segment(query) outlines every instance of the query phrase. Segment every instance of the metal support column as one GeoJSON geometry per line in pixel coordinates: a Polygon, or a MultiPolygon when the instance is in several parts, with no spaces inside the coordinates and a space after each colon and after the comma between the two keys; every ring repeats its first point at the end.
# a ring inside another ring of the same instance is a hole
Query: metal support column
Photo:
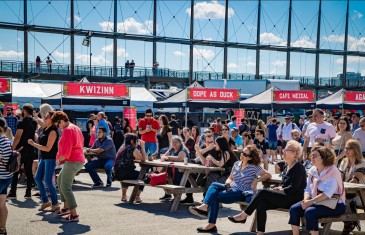
{"type": "Polygon", "coordinates": [[[318,95],[319,77],[319,54],[320,44],[320,40],[321,34],[320,36],[321,28],[321,12],[322,0],[319,0],[318,20],[317,31],[316,49],[315,69],[315,83],[316,95],[316,99],[318,99],[318,95]]]}
{"type": "Polygon", "coordinates": [[[155,63],[157,55],[156,57],[156,43],[157,27],[157,0],[152,1],[154,2],[153,11],[153,57],[152,66],[155,63]]]}
{"type": "Polygon", "coordinates": [[[113,32],[114,30],[113,41],[113,77],[116,78],[117,76],[117,6],[118,0],[114,0],[114,27],[113,32]]]}
{"type": "Polygon", "coordinates": [[[228,63],[228,50],[227,46],[228,36],[228,14],[229,0],[225,0],[225,21],[224,38],[224,53],[223,70],[223,77],[224,79],[228,79],[227,67],[228,63]]]}
{"type": "Polygon", "coordinates": [[[75,67],[75,55],[74,50],[75,52],[74,46],[75,48],[74,33],[74,0],[71,0],[70,4],[71,4],[70,20],[71,26],[70,44],[70,63],[70,71],[71,69],[70,73],[71,77],[73,78],[75,74],[74,75],[75,67]]]}
{"type": "Polygon", "coordinates": [[[28,37],[28,30],[27,13],[27,0],[22,1],[24,2],[23,22],[24,30],[24,80],[27,76],[28,72],[28,37]]]}
{"type": "Polygon", "coordinates": [[[290,50],[289,48],[291,47],[291,33],[292,15],[292,0],[290,0],[289,3],[289,9],[288,26],[287,44],[287,49],[288,49],[287,53],[286,68],[286,79],[289,80],[290,78],[290,63],[291,59],[290,50]]]}
{"type": "MultiPolygon", "coordinates": [[[[258,46],[260,45],[260,35],[261,13],[261,0],[258,0],[258,8],[257,31],[257,38],[256,42],[257,46],[258,46]]],[[[260,70],[260,51],[259,47],[258,47],[257,47],[256,52],[256,70],[255,79],[259,79],[260,78],[259,74],[260,70]]]]}
{"type": "Polygon", "coordinates": [[[194,68],[193,61],[194,63],[193,58],[194,60],[193,52],[194,46],[193,42],[194,36],[194,0],[191,0],[191,9],[190,26],[190,33],[189,58],[189,85],[192,83],[193,79],[193,70],[194,72],[193,66],[194,68]]]}
{"type": "Polygon", "coordinates": [[[346,20],[345,27],[345,32],[344,49],[343,66],[343,71],[342,84],[342,88],[344,88],[346,87],[347,69],[347,60],[348,42],[348,33],[349,15],[349,0],[347,0],[346,20]]]}

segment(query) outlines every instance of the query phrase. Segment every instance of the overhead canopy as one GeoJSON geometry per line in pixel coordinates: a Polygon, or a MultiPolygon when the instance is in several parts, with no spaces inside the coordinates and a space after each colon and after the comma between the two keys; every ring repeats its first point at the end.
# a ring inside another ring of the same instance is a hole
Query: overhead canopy
{"type": "MultiPolygon", "coordinates": [[[[276,91],[282,91],[275,87],[271,87],[271,88],[257,95],[247,99],[240,102],[240,108],[262,109],[268,109],[266,110],[275,109],[279,109],[300,108],[307,109],[316,107],[315,106],[315,101],[282,101],[284,100],[278,101],[273,101],[275,100],[273,96],[275,90],[276,91]]],[[[284,92],[288,92],[290,91],[286,91],[284,92]]]]}
{"type": "Polygon", "coordinates": [[[188,88],[205,88],[198,83],[199,82],[195,82],[192,84],[187,88],[166,99],[162,101],[160,101],[154,102],[153,107],[156,108],[181,108],[185,107],[185,105],[190,108],[238,108],[239,106],[239,102],[226,101],[214,100],[209,101],[205,100],[203,101],[191,100],[187,100],[187,96],[188,88]]]}
{"type": "Polygon", "coordinates": [[[345,94],[347,91],[344,89],[342,89],[323,99],[317,101],[317,107],[325,109],[365,109],[365,101],[363,102],[352,102],[346,101],[345,94]]]}

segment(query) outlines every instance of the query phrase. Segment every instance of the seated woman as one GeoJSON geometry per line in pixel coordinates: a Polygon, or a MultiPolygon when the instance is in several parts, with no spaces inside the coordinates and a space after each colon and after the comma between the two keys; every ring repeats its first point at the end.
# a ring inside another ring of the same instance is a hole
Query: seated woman
{"type": "MultiPolygon", "coordinates": [[[[123,172],[118,180],[122,181],[123,180],[134,180],[138,179],[139,171],[135,170],[136,166],[135,165],[134,160],[147,160],[145,149],[145,145],[144,141],[138,139],[137,135],[131,133],[127,133],[129,134],[125,134],[125,138],[124,147],[122,146],[118,152],[115,165],[119,165],[120,164],[124,166],[121,169],[123,172]]],[[[122,196],[121,201],[127,201],[127,197],[126,192],[127,194],[128,185],[122,183],[122,196]]],[[[140,194],[143,190],[143,186],[140,186],[139,190],[136,195],[135,202],[139,203],[143,201],[140,199],[140,194]]]]}
{"type": "Polygon", "coordinates": [[[305,169],[301,163],[298,160],[302,153],[302,146],[296,141],[291,140],[287,142],[285,149],[283,149],[283,157],[287,165],[285,170],[283,173],[283,177],[282,182],[279,187],[272,188],[274,190],[268,189],[260,190],[255,197],[247,207],[244,212],[232,217],[228,217],[229,220],[235,223],[245,223],[248,216],[252,214],[257,209],[257,234],[264,234],[266,221],[266,211],[279,208],[285,208],[289,209],[292,205],[303,199],[303,195],[306,184],[306,174],[305,169]]]}
{"type": "Polygon", "coordinates": [[[304,195],[304,200],[293,205],[290,209],[290,216],[289,223],[292,227],[293,235],[299,235],[299,225],[301,217],[305,216],[306,220],[306,230],[310,231],[311,235],[315,235],[319,234],[318,221],[319,218],[331,216],[339,216],[344,213],[346,209],[345,202],[346,198],[343,183],[340,172],[334,164],[335,160],[335,156],[331,149],[326,147],[322,147],[311,152],[313,167],[308,171],[307,186],[304,195]],[[333,197],[339,198],[335,209],[320,205],[315,205],[333,197]]]}
{"type": "Polygon", "coordinates": [[[257,181],[262,181],[271,178],[271,174],[260,167],[261,160],[257,149],[252,146],[247,146],[240,155],[241,161],[237,161],[234,165],[231,173],[225,184],[213,183],[209,188],[204,199],[203,204],[197,207],[189,207],[190,212],[195,215],[206,218],[209,213],[208,226],[197,228],[198,232],[217,232],[217,227],[215,226],[219,209],[219,203],[224,203],[229,204],[241,201],[245,201],[244,193],[256,188],[257,181]],[[257,180],[258,175],[261,177],[257,180]],[[208,214],[208,209],[210,210],[208,214]]]}
{"type": "MultiPolygon", "coordinates": [[[[344,158],[340,165],[339,169],[342,174],[342,177],[345,182],[356,183],[361,184],[365,184],[365,161],[362,156],[361,147],[360,143],[356,140],[350,139],[345,145],[344,150],[346,158],[344,158]]],[[[348,222],[344,222],[344,228],[342,234],[345,235],[350,233],[356,226],[360,230],[360,225],[359,221],[352,221],[348,222]]],[[[357,213],[356,208],[356,202],[359,197],[355,194],[347,194],[345,198],[349,200],[349,203],[352,213],[357,213]]]]}
{"type": "MultiPolygon", "coordinates": [[[[181,138],[180,137],[176,135],[172,137],[171,144],[172,148],[169,149],[165,154],[161,156],[161,161],[162,161],[183,162],[185,157],[189,157],[189,153],[188,151],[185,147],[181,138]]],[[[175,185],[179,185],[182,177],[182,174],[180,174],[176,172],[175,174],[174,183],[175,185]]],[[[159,199],[161,200],[167,200],[172,198],[172,195],[165,192],[164,196],[159,199]]]]}

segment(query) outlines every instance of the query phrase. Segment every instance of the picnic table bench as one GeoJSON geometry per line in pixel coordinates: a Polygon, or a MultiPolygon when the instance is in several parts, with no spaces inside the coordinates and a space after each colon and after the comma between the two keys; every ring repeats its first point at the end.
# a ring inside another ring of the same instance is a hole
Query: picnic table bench
{"type": "MultiPolygon", "coordinates": [[[[202,193],[206,191],[204,187],[200,187],[192,176],[191,173],[203,173],[207,175],[213,171],[224,171],[224,168],[214,167],[206,167],[201,165],[189,163],[185,165],[181,162],[174,162],[175,171],[179,171],[183,173],[183,176],[179,184],[180,185],[173,185],[171,176],[168,177],[168,184],[154,186],[154,187],[163,189],[170,193],[174,195],[174,200],[170,212],[174,212],[177,210],[181,197],[183,193],[202,193]],[[188,188],[185,187],[188,180],[192,186],[188,188]]],[[[171,162],[167,161],[161,162],[160,160],[146,161],[135,160],[135,163],[139,163],[141,167],[139,176],[138,180],[124,180],[120,182],[123,183],[134,186],[132,194],[130,198],[129,203],[134,203],[135,197],[140,185],[147,186],[151,186],[150,184],[146,184],[141,180],[149,167],[162,167],[166,169],[170,164],[171,162]]]]}

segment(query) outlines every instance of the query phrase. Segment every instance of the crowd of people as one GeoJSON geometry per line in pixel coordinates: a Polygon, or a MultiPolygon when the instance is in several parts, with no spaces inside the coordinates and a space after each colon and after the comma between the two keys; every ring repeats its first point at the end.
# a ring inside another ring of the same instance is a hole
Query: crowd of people
{"type": "MultiPolygon", "coordinates": [[[[31,104],[25,104],[17,118],[10,106],[7,108],[5,117],[0,119],[0,152],[1,156],[0,173],[0,234],[6,232],[5,228],[7,215],[6,199],[16,199],[19,172],[9,173],[4,165],[8,161],[13,150],[21,149],[21,160],[27,181],[25,198],[32,198],[32,186],[37,185],[42,203],[38,209],[54,211],[66,221],[79,221],[76,199],[72,191],[73,180],[78,172],[84,167],[90,175],[94,188],[105,186],[96,170],[102,168],[107,176],[105,187],[111,187],[113,180],[138,180],[139,174],[134,160],[147,160],[160,159],[160,161],[183,162],[223,168],[221,172],[212,172],[208,175],[200,174],[192,175],[199,186],[205,187],[204,199],[202,205],[189,207],[190,213],[208,219],[208,225],[197,228],[198,232],[217,232],[216,222],[220,203],[233,203],[243,201],[249,203],[246,209],[239,214],[227,218],[234,223],[245,223],[247,218],[256,210],[258,221],[258,234],[264,234],[268,210],[279,208],[290,209],[290,223],[294,234],[299,234],[300,217],[306,217],[306,228],[313,234],[318,234],[318,218],[343,214],[346,208],[345,203],[349,203],[356,214],[356,195],[345,194],[343,182],[365,184],[365,118],[356,113],[337,116],[328,121],[323,110],[317,109],[306,112],[306,118],[295,123],[294,117],[290,115],[285,116],[285,123],[279,124],[276,118],[270,118],[266,124],[260,119],[254,127],[246,117],[238,124],[235,115],[227,120],[217,119],[201,133],[198,126],[184,127],[173,113],[169,119],[166,115],[154,116],[152,109],[146,109],[144,118],[139,119],[136,131],[131,127],[129,120],[115,117],[112,124],[103,112],[90,115],[86,127],[90,141],[86,141],[88,146],[84,146],[84,137],[79,127],[73,124],[65,112],[54,110],[49,104],[43,104],[37,113],[31,104]],[[257,190],[257,183],[271,178],[268,167],[274,167],[276,172],[283,177],[280,186],[270,189],[257,190]],[[323,205],[327,200],[337,199],[334,209],[323,205]],[[59,165],[62,169],[56,178],[55,170],[59,165]],[[56,181],[60,196],[61,206],[57,196],[56,181]],[[34,173],[34,161],[37,166],[34,173]]],[[[360,225],[359,221],[345,222],[343,234],[347,234],[360,225]]],[[[127,201],[128,185],[122,184],[121,201],[127,201]]],[[[173,184],[179,185],[183,174],[177,171],[173,179],[173,184]]],[[[141,203],[144,186],[140,187],[134,202],[141,203]]],[[[188,194],[180,203],[194,203],[193,194],[188,194]]],[[[172,195],[166,192],[159,200],[172,200],[172,195]]],[[[163,169],[149,169],[154,172],[163,169]]],[[[186,187],[192,186],[188,182],[186,187]]]]}

